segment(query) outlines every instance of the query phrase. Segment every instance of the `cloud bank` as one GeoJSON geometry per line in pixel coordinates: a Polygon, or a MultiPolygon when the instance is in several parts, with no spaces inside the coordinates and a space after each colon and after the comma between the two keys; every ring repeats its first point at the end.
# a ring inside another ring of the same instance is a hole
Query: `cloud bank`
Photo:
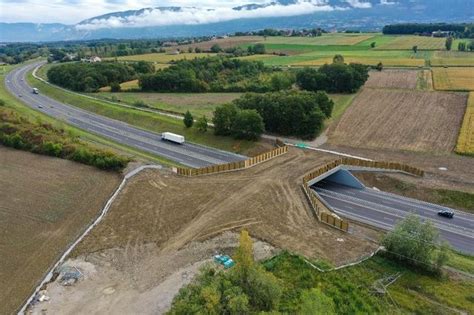
{"type": "MultiPolygon", "coordinates": [[[[99,18],[88,20],[86,22],[76,25],[76,29],[82,31],[90,31],[105,28],[140,27],[179,25],[192,25],[213,23],[239,19],[294,16],[319,12],[325,12],[349,9],[346,7],[328,5],[328,0],[297,0],[294,4],[284,5],[277,3],[268,3],[268,5],[250,9],[246,9],[236,10],[230,7],[196,8],[198,7],[183,7],[178,11],[156,8],[145,9],[141,14],[135,15],[120,16],[119,14],[105,18],[99,18]]],[[[361,9],[370,8],[371,4],[362,0],[342,0],[352,7],[361,9]]]]}

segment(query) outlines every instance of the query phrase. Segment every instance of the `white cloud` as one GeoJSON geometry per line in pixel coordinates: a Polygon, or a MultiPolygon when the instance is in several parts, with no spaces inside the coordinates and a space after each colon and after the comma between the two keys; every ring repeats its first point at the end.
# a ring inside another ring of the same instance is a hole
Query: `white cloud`
{"type": "Polygon", "coordinates": [[[292,16],[324,11],[332,11],[337,8],[327,5],[326,0],[301,0],[294,4],[285,6],[281,5],[273,5],[252,10],[243,10],[237,11],[229,7],[206,8],[186,7],[177,12],[154,9],[148,10],[144,13],[138,16],[120,17],[112,17],[105,19],[96,19],[87,24],[77,25],[76,28],[80,30],[92,30],[102,28],[131,27],[161,26],[168,25],[176,25],[180,24],[189,25],[212,23],[238,19],[266,17],[277,17],[292,16]]]}
{"type": "MultiPolygon", "coordinates": [[[[300,0],[296,3],[288,6],[274,5],[255,10],[248,10],[234,11],[232,7],[253,3],[268,3],[273,0],[155,0],[46,0],[0,0],[0,21],[5,22],[63,23],[71,25],[92,17],[112,12],[140,9],[161,6],[179,6],[185,8],[179,12],[169,12],[157,10],[151,10],[142,15],[126,18],[112,17],[108,19],[95,20],[89,24],[77,27],[84,30],[91,30],[101,28],[130,27],[154,26],[184,24],[193,25],[225,21],[242,18],[275,17],[293,16],[297,15],[342,9],[328,5],[329,0],[300,0]]],[[[344,0],[354,8],[369,8],[371,4],[360,0],[344,0]]],[[[389,0],[380,0],[385,3],[389,0]]]]}
{"type": "Polygon", "coordinates": [[[397,4],[397,2],[393,2],[389,0],[381,0],[380,3],[382,5],[393,5],[397,4]]]}
{"type": "Polygon", "coordinates": [[[372,6],[370,2],[366,2],[358,0],[344,0],[353,7],[356,8],[371,8],[372,6]]]}

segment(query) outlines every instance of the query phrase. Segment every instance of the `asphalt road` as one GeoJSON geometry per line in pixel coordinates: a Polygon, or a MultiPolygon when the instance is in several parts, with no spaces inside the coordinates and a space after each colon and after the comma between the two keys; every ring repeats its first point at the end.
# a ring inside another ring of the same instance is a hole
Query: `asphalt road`
{"type": "Polygon", "coordinates": [[[433,204],[384,192],[378,191],[370,188],[358,189],[326,181],[322,181],[313,185],[313,189],[330,205],[337,214],[358,221],[362,222],[387,230],[392,230],[396,223],[411,213],[419,215],[422,220],[430,220],[439,231],[441,238],[447,241],[456,249],[463,252],[474,254],[474,215],[433,204]],[[454,218],[451,219],[438,216],[437,212],[443,209],[448,209],[455,212],[454,218]]]}
{"type": "Polygon", "coordinates": [[[248,157],[208,147],[187,142],[181,145],[161,140],[160,134],[144,130],[130,125],[126,123],[101,116],[78,108],[73,106],[64,104],[41,94],[32,94],[32,87],[28,85],[25,77],[27,73],[42,63],[34,63],[15,69],[8,74],[5,80],[5,86],[11,93],[24,103],[36,110],[55,118],[66,122],[71,125],[128,146],[133,147],[152,154],[160,156],[187,166],[197,168],[217,164],[222,164],[246,159],[248,157]]]}

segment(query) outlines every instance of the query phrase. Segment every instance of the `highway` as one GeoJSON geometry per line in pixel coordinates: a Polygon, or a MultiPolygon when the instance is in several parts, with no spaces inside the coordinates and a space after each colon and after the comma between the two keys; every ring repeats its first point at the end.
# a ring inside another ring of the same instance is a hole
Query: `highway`
{"type": "Polygon", "coordinates": [[[313,190],[318,193],[338,215],[357,221],[363,222],[385,230],[392,230],[395,224],[410,213],[418,214],[422,220],[430,220],[439,231],[441,238],[447,241],[456,249],[464,253],[474,254],[474,215],[433,204],[369,188],[359,189],[346,186],[323,180],[312,186],[313,190]],[[451,219],[438,216],[437,212],[443,209],[448,209],[455,212],[454,218],[451,219]]]}
{"type": "Polygon", "coordinates": [[[186,143],[181,145],[161,140],[161,135],[135,127],[123,122],[101,116],[70,105],[64,104],[46,96],[41,94],[33,94],[31,85],[30,87],[26,80],[25,75],[43,62],[39,62],[23,66],[15,69],[8,74],[5,79],[5,85],[8,91],[24,103],[34,109],[52,117],[89,132],[128,146],[156,155],[157,155],[192,168],[204,167],[215,164],[222,164],[246,159],[248,157],[204,146],[190,143],[186,143]]]}

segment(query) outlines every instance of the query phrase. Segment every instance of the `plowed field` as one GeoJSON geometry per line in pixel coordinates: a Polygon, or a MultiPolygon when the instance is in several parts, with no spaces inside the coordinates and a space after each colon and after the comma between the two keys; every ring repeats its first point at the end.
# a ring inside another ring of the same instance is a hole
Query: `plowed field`
{"type": "Polygon", "coordinates": [[[68,245],[79,235],[98,214],[103,205],[120,181],[120,177],[116,174],[99,171],[93,168],[72,162],[9,149],[0,146],[0,288],[0,314],[12,314],[26,300],[48,269],[64,251],[68,245]]]}
{"type": "Polygon", "coordinates": [[[335,144],[369,148],[385,148],[401,150],[406,150],[440,152],[451,152],[454,148],[466,105],[466,95],[451,93],[375,89],[365,88],[356,98],[329,135],[330,143],[335,144]]]}
{"type": "Polygon", "coordinates": [[[365,87],[376,88],[382,88],[405,89],[415,89],[417,85],[418,71],[408,70],[385,70],[381,71],[371,71],[369,78],[365,84],[365,87]]]}

